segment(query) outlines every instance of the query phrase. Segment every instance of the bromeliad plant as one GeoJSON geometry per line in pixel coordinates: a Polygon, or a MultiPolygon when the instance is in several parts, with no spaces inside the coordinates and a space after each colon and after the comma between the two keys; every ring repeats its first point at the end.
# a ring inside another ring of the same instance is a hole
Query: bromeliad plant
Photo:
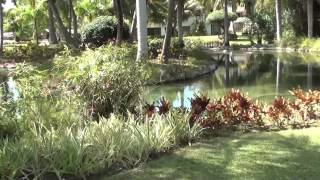
{"type": "Polygon", "coordinates": [[[217,129],[222,128],[229,128],[241,125],[245,127],[246,129],[250,127],[254,128],[263,126],[262,115],[262,107],[257,103],[255,103],[250,99],[242,94],[241,94],[239,90],[231,90],[227,95],[220,99],[214,101],[210,103],[206,106],[206,114],[204,119],[203,117],[202,123],[204,127],[217,129]]]}

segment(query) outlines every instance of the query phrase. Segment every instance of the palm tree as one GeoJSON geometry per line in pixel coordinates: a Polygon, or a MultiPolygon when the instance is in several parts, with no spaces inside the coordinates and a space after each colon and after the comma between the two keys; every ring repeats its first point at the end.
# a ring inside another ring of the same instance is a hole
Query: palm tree
{"type": "Polygon", "coordinates": [[[224,46],[227,47],[229,46],[229,27],[228,12],[228,0],[225,0],[224,3],[224,46]]]}
{"type": "Polygon", "coordinates": [[[183,46],[183,23],[182,25],[183,21],[184,7],[185,0],[178,0],[177,5],[177,19],[178,29],[178,33],[179,45],[183,46]]]}
{"type": "MultiPolygon", "coordinates": [[[[49,8],[49,3],[48,5],[48,21],[49,37],[49,44],[57,44],[58,42],[56,35],[56,31],[54,23],[54,19],[52,10],[53,9],[49,8]]],[[[48,1],[47,2],[48,4],[48,1]]]]}
{"type": "Polygon", "coordinates": [[[142,59],[146,58],[148,54],[147,37],[147,15],[146,4],[146,0],[136,0],[136,8],[137,26],[138,45],[137,60],[137,61],[141,61],[142,59]]]}
{"type": "Polygon", "coordinates": [[[281,0],[276,0],[276,4],[275,2],[276,8],[276,21],[277,27],[276,25],[277,31],[277,41],[280,42],[281,40],[281,33],[282,35],[281,24],[282,24],[281,21],[282,21],[281,16],[281,0]]]}
{"type": "Polygon", "coordinates": [[[123,37],[123,14],[121,0],[113,0],[114,8],[116,13],[117,21],[117,34],[116,43],[117,45],[121,44],[123,37]]]}
{"type": "Polygon", "coordinates": [[[66,27],[65,27],[61,18],[58,10],[55,4],[55,0],[48,0],[48,4],[52,11],[56,21],[57,21],[58,27],[60,33],[65,39],[67,46],[73,49],[77,49],[79,46],[78,42],[74,39],[72,37],[70,32],[68,32],[66,27]]]}
{"type": "Polygon", "coordinates": [[[167,23],[166,28],[166,32],[164,41],[161,56],[161,61],[165,63],[168,63],[169,57],[169,50],[171,42],[172,32],[172,28],[174,12],[175,4],[175,0],[169,0],[169,2],[168,7],[169,5],[168,12],[167,23]]]}
{"type": "Polygon", "coordinates": [[[307,0],[307,10],[308,26],[308,37],[311,38],[313,37],[313,0],[307,0]]]}
{"type": "Polygon", "coordinates": [[[2,55],[3,51],[3,29],[4,31],[3,24],[4,24],[3,21],[3,3],[5,3],[5,2],[4,0],[0,0],[0,55],[2,55]]]}
{"type": "Polygon", "coordinates": [[[33,21],[34,28],[33,26],[34,30],[34,35],[33,35],[37,45],[39,44],[38,31],[38,20],[37,22],[38,17],[37,14],[39,13],[37,13],[39,9],[37,8],[36,4],[36,0],[29,0],[29,2],[33,10],[33,19],[34,23],[33,21]]]}

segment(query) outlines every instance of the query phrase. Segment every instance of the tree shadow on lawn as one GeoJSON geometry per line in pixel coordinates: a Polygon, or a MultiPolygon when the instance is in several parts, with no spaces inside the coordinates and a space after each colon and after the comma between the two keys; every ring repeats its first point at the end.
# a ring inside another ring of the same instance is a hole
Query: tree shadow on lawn
{"type": "Polygon", "coordinates": [[[320,139],[319,134],[315,143],[314,138],[308,134],[299,134],[285,133],[281,132],[277,133],[272,133],[255,133],[239,136],[231,135],[228,137],[220,137],[204,140],[191,147],[187,147],[169,155],[150,162],[139,168],[121,173],[111,177],[101,177],[100,180],[107,179],[260,179],[291,179],[320,179],[320,139]]]}

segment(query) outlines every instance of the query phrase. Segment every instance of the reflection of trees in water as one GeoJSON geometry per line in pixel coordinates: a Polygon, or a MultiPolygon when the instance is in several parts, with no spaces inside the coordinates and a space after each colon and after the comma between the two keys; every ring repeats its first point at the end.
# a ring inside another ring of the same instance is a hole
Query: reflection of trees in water
{"type": "Polygon", "coordinates": [[[153,89],[152,96],[152,100],[156,100],[163,95],[177,106],[189,106],[188,98],[194,94],[198,89],[202,93],[211,97],[219,97],[225,93],[225,91],[232,87],[234,88],[245,89],[253,93],[259,93],[259,97],[265,95],[272,95],[273,98],[276,93],[287,93],[290,89],[299,87],[304,88],[312,88],[319,87],[320,79],[320,66],[313,63],[306,63],[293,56],[283,56],[282,54],[258,53],[251,54],[247,54],[247,57],[238,59],[237,55],[233,56],[229,54],[224,54],[223,58],[223,62],[215,73],[187,82],[175,83],[159,86],[158,89],[153,89]],[[238,63],[233,63],[233,59],[238,63]]]}
{"type": "Polygon", "coordinates": [[[258,81],[264,75],[262,74],[267,73],[271,71],[273,64],[273,60],[274,56],[269,54],[251,54],[245,63],[239,64],[236,67],[232,66],[231,60],[235,58],[234,57],[230,57],[230,55],[224,57],[225,64],[224,65],[224,71],[217,71],[218,76],[223,77],[224,77],[224,85],[225,87],[229,87],[233,85],[245,85],[243,84],[249,85],[253,83],[258,81]]]}

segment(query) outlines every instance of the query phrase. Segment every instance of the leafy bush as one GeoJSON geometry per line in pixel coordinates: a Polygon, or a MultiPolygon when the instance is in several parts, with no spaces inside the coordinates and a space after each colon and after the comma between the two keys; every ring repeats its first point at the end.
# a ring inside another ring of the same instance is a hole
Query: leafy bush
{"type": "MultiPolygon", "coordinates": [[[[215,23],[221,25],[219,26],[223,26],[224,20],[224,10],[220,10],[218,11],[214,11],[207,16],[206,21],[207,22],[211,24],[215,23]]],[[[228,12],[228,20],[230,21],[234,21],[236,20],[238,16],[234,13],[232,12],[228,12]]]]}
{"type": "Polygon", "coordinates": [[[142,86],[144,82],[144,79],[149,76],[143,71],[143,65],[135,62],[135,58],[136,48],[124,45],[123,47],[115,47],[109,45],[95,50],[96,51],[89,51],[85,53],[79,58],[75,58],[71,61],[63,57],[55,61],[56,65],[55,66],[57,72],[61,71],[62,75],[59,79],[64,79],[74,92],[80,94],[81,98],[85,101],[88,108],[93,109],[93,113],[98,115],[105,116],[111,113],[126,113],[127,109],[133,113],[136,109],[141,99],[142,86]]]}
{"type": "Polygon", "coordinates": [[[208,113],[208,118],[204,122],[207,126],[211,124],[214,128],[214,125],[219,125],[216,127],[230,127],[239,125],[243,125],[247,128],[248,127],[260,127],[263,125],[262,116],[262,107],[258,104],[253,102],[253,101],[236,90],[231,90],[228,94],[221,99],[212,103],[208,105],[207,109],[208,113]]]}
{"type": "MultiPolygon", "coordinates": [[[[115,17],[113,16],[101,16],[103,17],[99,17],[85,27],[82,31],[81,35],[83,43],[88,44],[93,44],[93,45],[98,47],[103,45],[104,44],[109,41],[113,41],[116,37],[117,33],[117,21],[115,17]]],[[[123,34],[125,40],[129,38],[129,27],[125,22],[124,24],[124,30],[123,34]]]]}
{"type": "Polygon", "coordinates": [[[276,126],[280,128],[284,128],[288,126],[292,126],[296,128],[301,127],[309,127],[311,120],[315,120],[319,117],[320,107],[320,91],[313,91],[305,92],[301,89],[297,89],[291,92],[295,99],[291,101],[287,100],[282,97],[278,97],[269,108],[267,113],[276,126]]]}
{"type": "MultiPolygon", "coordinates": [[[[170,56],[176,58],[185,57],[190,51],[195,49],[199,49],[203,43],[199,40],[190,39],[186,39],[185,37],[183,45],[181,45],[177,38],[172,38],[170,49],[170,56]]],[[[163,43],[163,39],[155,38],[150,40],[149,41],[149,54],[150,58],[156,58],[160,55],[162,48],[163,43]]]]}
{"type": "Polygon", "coordinates": [[[13,48],[7,47],[9,48],[5,48],[4,55],[4,56],[12,58],[27,60],[39,60],[46,59],[54,57],[55,54],[60,51],[64,49],[62,48],[64,47],[60,46],[56,48],[50,48],[47,46],[41,46],[37,45],[34,43],[29,43],[26,45],[14,46],[13,48]]]}

